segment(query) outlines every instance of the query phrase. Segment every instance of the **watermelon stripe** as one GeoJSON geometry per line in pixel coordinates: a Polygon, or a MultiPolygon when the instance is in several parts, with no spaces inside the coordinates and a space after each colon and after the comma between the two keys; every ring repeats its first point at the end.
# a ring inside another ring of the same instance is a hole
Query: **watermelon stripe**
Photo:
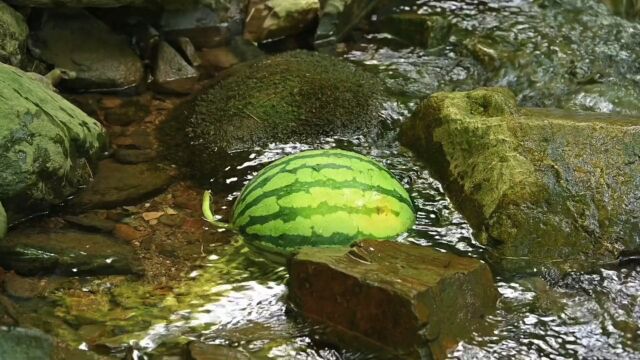
{"type": "MultiPolygon", "coordinates": [[[[378,163],[362,155],[341,150],[313,150],[298,154],[300,155],[289,156],[279,159],[262,169],[258,178],[253,178],[257,180],[263,177],[273,177],[278,170],[292,162],[306,159],[308,160],[316,158],[325,158],[328,154],[333,158],[339,158],[359,161],[371,165],[377,169],[381,170],[388,174],[395,179],[392,173],[378,163]]],[[[248,193],[258,185],[252,181],[250,181],[238,197],[241,198],[248,193]]]]}
{"type": "Polygon", "coordinates": [[[264,187],[267,183],[280,174],[287,173],[295,175],[298,170],[307,169],[319,170],[328,169],[343,169],[350,170],[351,168],[344,165],[333,164],[313,165],[305,164],[292,169],[282,170],[279,166],[275,173],[271,175],[266,174],[256,178],[256,182],[247,186],[248,190],[242,192],[238,198],[238,202],[234,206],[234,215],[254,196],[250,195],[252,189],[256,187],[260,189],[264,187]]]}
{"type": "Polygon", "coordinates": [[[297,182],[289,186],[263,193],[254,199],[248,202],[234,215],[233,219],[238,219],[244,215],[248,209],[258,205],[264,200],[270,197],[283,197],[292,193],[303,191],[313,187],[344,188],[351,188],[366,191],[372,191],[380,193],[380,194],[392,197],[408,206],[413,211],[414,207],[406,194],[399,193],[396,191],[388,190],[382,187],[365,184],[355,181],[338,181],[327,179],[327,180],[312,182],[297,182]]]}
{"type": "Polygon", "coordinates": [[[387,240],[383,238],[374,238],[360,232],[355,235],[338,234],[330,236],[313,235],[312,237],[291,235],[281,236],[256,236],[246,235],[246,239],[254,246],[272,252],[283,254],[287,254],[292,250],[296,250],[302,247],[346,247],[362,239],[379,240],[387,240]]]}

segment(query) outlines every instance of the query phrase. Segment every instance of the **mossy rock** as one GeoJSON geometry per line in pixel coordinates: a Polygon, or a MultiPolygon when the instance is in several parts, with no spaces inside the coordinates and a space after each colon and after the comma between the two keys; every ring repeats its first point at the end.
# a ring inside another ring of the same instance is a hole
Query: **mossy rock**
{"type": "Polygon", "coordinates": [[[89,180],[91,173],[89,166],[105,145],[105,134],[100,124],[41,83],[31,78],[18,69],[0,63],[0,135],[0,200],[4,206],[10,221],[46,209],[49,205],[58,203],[64,199],[89,180]]]}
{"type": "Polygon", "coordinates": [[[505,269],[520,271],[541,270],[547,268],[563,270],[586,270],[616,259],[622,252],[640,249],[637,233],[640,227],[640,118],[617,115],[517,108],[515,97],[507,89],[487,88],[468,92],[435,94],[422,103],[401,131],[401,142],[426,160],[456,206],[468,220],[481,241],[494,245],[494,259],[505,269]]]}
{"type": "Polygon", "coordinates": [[[25,20],[22,15],[9,6],[0,1],[0,62],[18,66],[25,55],[26,47],[26,42],[29,31],[25,20]]]}
{"type": "Polygon", "coordinates": [[[241,164],[249,158],[231,159],[231,155],[276,143],[298,142],[312,144],[319,143],[322,137],[375,134],[383,122],[383,111],[384,93],[382,83],[375,77],[342,60],[325,55],[302,51],[294,51],[236,66],[220,80],[174,110],[172,117],[165,126],[165,138],[174,152],[183,154],[185,162],[205,178],[210,178],[226,167],[241,164]]]}

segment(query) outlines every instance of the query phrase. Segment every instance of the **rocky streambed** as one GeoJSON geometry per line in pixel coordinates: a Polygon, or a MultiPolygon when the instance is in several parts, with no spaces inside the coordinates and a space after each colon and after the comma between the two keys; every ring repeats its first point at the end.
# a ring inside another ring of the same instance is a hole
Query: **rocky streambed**
{"type": "Polygon", "coordinates": [[[469,358],[640,358],[640,271],[638,267],[640,183],[640,113],[637,100],[640,87],[638,5],[632,1],[355,1],[79,1],[13,0],[0,4],[0,277],[0,359],[288,359],[469,358]],[[283,156],[314,148],[338,148],[358,152],[379,161],[409,190],[418,214],[414,227],[393,242],[361,242],[348,249],[305,249],[284,267],[247,248],[235,232],[211,225],[202,219],[202,192],[212,188],[215,212],[226,221],[242,188],[262,167],[283,156]]]}

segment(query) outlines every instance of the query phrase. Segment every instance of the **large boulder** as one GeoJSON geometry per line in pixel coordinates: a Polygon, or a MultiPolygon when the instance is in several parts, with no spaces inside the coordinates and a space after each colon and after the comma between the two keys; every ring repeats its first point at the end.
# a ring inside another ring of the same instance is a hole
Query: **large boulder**
{"type": "Polygon", "coordinates": [[[130,46],[127,37],[115,33],[105,24],[83,9],[52,9],[45,12],[39,30],[32,34],[30,46],[33,53],[42,60],[55,66],[76,73],[73,78],[63,80],[60,85],[66,89],[77,90],[116,90],[132,88],[141,83],[144,79],[145,73],[142,62],[130,46]]]}
{"type": "Polygon", "coordinates": [[[29,77],[26,73],[7,65],[0,64],[0,169],[0,199],[6,210],[10,221],[60,202],[87,182],[91,175],[90,164],[105,144],[105,136],[100,124],[86,115],[40,82],[29,77]]]}
{"type": "Polygon", "coordinates": [[[356,335],[396,354],[388,358],[445,358],[447,351],[456,345],[459,340],[466,338],[483,327],[484,318],[493,312],[498,298],[498,293],[488,266],[480,260],[463,257],[429,248],[388,241],[365,240],[350,248],[305,248],[288,265],[290,275],[288,283],[289,297],[295,307],[309,318],[334,326],[336,336],[342,339],[356,335]]]}
{"type": "Polygon", "coordinates": [[[22,15],[1,1],[0,2],[0,62],[18,66],[25,55],[27,35],[29,31],[26,23],[22,15]]]}
{"type": "Polygon", "coordinates": [[[617,258],[623,250],[639,250],[638,231],[640,224],[640,118],[591,113],[579,113],[550,110],[517,108],[515,96],[505,88],[485,88],[469,92],[451,93],[436,93],[421,104],[401,130],[401,142],[426,161],[443,185],[455,205],[467,219],[481,241],[494,245],[496,258],[506,269],[528,271],[552,268],[563,270],[587,269],[617,258]]]}
{"type": "Polygon", "coordinates": [[[348,136],[373,134],[383,123],[382,111],[384,99],[383,86],[375,77],[342,60],[311,52],[295,51],[236,66],[223,78],[174,110],[173,114],[164,127],[165,140],[171,153],[184,155],[186,164],[207,180],[226,167],[242,164],[250,158],[238,154],[274,143],[285,143],[298,142],[316,144],[325,136],[348,136]],[[240,160],[230,160],[231,155],[238,156],[240,160]]]}

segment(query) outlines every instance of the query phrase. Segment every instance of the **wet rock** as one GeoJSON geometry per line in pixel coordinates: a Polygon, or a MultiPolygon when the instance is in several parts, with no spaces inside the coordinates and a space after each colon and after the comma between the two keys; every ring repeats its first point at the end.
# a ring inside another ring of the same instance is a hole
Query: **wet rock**
{"type": "Polygon", "coordinates": [[[108,235],[89,233],[72,230],[49,230],[45,231],[31,230],[18,230],[9,234],[0,244],[0,263],[3,267],[14,270],[18,273],[24,275],[33,275],[43,273],[59,272],[64,274],[77,275],[88,274],[92,275],[101,274],[121,274],[142,273],[142,268],[130,246],[108,235]]]}
{"type": "Polygon", "coordinates": [[[401,13],[399,14],[393,14],[383,17],[378,22],[377,26],[379,31],[390,34],[403,41],[405,44],[427,48],[434,48],[446,44],[450,35],[451,27],[451,23],[442,17],[436,16],[431,16],[413,13],[401,13]]]}
{"type": "Polygon", "coordinates": [[[248,4],[247,15],[244,28],[244,37],[253,42],[259,42],[276,39],[297,34],[312,26],[318,14],[319,8],[319,0],[250,0],[248,4]]]}
{"type": "Polygon", "coordinates": [[[7,294],[14,297],[25,299],[30,299],[39,296],[43,293],[45,286],[38,279],[32,278],[26,278],[16,274],[13,272],[8,272],[4,278],[4,288],[7,294]]]}
{"type": "Polygon", "coordinates": [[[157,155],[154,150],[146,149],[142,150],[134,149],[128,149],[116,149],[114,153],[114,158],[119,162],[123,164],[137,164],[142,163],[149,162],[155,159],[157,155]]]}
{"type": "Polygon", "coordinates": [[[205,69],[207,73],[212,74],[216,73],[218,70],[225,69],[229,68],[241,62],[231,49],[231,48],[225,46],[211,49],[204,49],[198,54],[202,62],[201,67],[205,69]]]}
{"type": "Polygon", "coordinates": [[[36,329],[32,329],[17,327],[0,328],[0,359],[23,360],[104,360],[112,359],[89,352],[80,350],[62,342],[36,329]]]}
{"type": "Polygon", "coordinates": [[[155,140],[153,136],[149,130],[144,128],[136,128],[132,129],[130,128],[128,129],[121,129],[123,134],[112,139],[111,144],[119,148],[133,149],[142,150],[148,150],[153,149],[156,145],[155,140]]]}
{"type": "Polygon", "coordinates": [[[194,360],[215,360],[219,359],[238,360],[247,360],[252,358],[249,354],[242,350],[222,345],[208,344],[195,341],[189,344],[190,357],[194,360]]]}
{"type": "Polygon", "coordinates": [[[141,239],[147,235],[145,232],[138,230],[132,226],[125,224],[117,224],[113,231],[113,235],[118,238],[122,240],[126,241],[130,243],[133,243],[141,239]]]}
{"type": "Polygon", "coordinates": [[[62,81],[61,85],[66,89],[79,90],[115,90],[126,89],[135,87],[143,81],[145,75],[141,60],[129,46],[127,38],[113,32],[103,23],[84,10],[78,9],[58,9],[46,11],[39,30],[32,34],[31,49],[34,55],[56,67],[66,69],[77,73],[75,78],[62,81]]]}
{"type": "Polygon", "coordinates": [[[91,213],[81,214],[83,215],[73,216],[64,216],[64,220],[67,222],[80,227],[87,230],[91,230],[103,232],[112,232],[116,226],[116,222],[112,220],[103,217],[97,214],[91,213]]]}
{"type": "Polygon", "coordinates": [[[159,44],[158,49],[157,58],[154,71],[154,84],[156,89],[161,92],[183,94],[187,94],[193,91],[194,86],[197,84],[198,76],[198,72],[188,64],[176,50],[171,47],[168,43],[163,41],[159,44]]]}
{"type": "Polygon", "coordinates": [[[198,55],[194,45],[189,38],[183,37],[179,37],[176,41],[178,47],[181,53],[191,66],[197,67],[201,65],[201,60],[198,55]]]}
{"type": "Polygon", "coordinates": [[[29,30],[23,16],[4,3],[0,1],[0,62],[16,66],[20,66],[25,55],[27,38],[29,30]]]}
{"type": "Polygon", "coordinates": [[[373,241],[365,240],[348,249],[303,249],[288,265],[290,277],[288,282],[289,298],[297,309],[312,319],[327,323],[346,335],[356,334],[401,356],[444,358],[446,351],[481,327],[483,318],[494,311],[498,296],[491,272],[486,264],[476,259],[461,257],[432,249],[388,241],[373,241]]]}
{"type": "Polygon", "coordinates": [[[130,205],[160,192],[169,186],[172,180],[171,172],[155,164],[122,165],[111,159],[100,161],[94,180],[73,199],[69,204],[76,209],[83,209],[110,208],[123,205],[130,205]]]}
{"type": "Polygon", "coordinates": [[[549,268],[564,270],[586,270],[617,258],[623,250],[639,250],[637,230],[640,225],[640,161],[640,118],[617,115],[563,112],[558,110],[518,109],[514,95],[505,89],[489,88],[468,92],[435,94],[422,103],[401,131],[401,142],[424,159],[444,186],[450,198],[475,230],[478,239],[495,247],[496,262],[511,271],[534,271],[549,268]]]}
{"type": "Polygon", "coordinates": [[[318,143],[323,136],[374,136],[385,123],[381,113],[385,96],[381,84],[376,77],[364,72],[341,60],[311,52],[295,51],[235,66],[218,82],[213,84],[176,108],[162,130],[167,155],[193,169],[195,178],[209,179],[226,167],[235,167],[249,160],[243,152],[274,143],[308,142],[313,144],[318,143]]]}
{"type": "Polygon", "coordinates": [[[0,200],[8,215],[9,223],[47,208],[50,204],[57,204],[87,182],[91,174],[90,165],[104,147],[105,139],[104,131],[100,124],[55,93],[25,75],[22,71],[0,63],[0,165],[0,200]]]}
{"type": "Polygon", "coordinates": [[[229,41],[230,37],[241,32],[242,24],[243,5],[241,1],[234,1],[230,2],[221,2],[213,8],[205,6],[199,6],[177,11],[165,11],[160,22],[160,29],[168,40],[176,40],[181,37],[189,38],[193,44],[197,49],[204,48],[211,48],[223,45],[229,41]]]}

